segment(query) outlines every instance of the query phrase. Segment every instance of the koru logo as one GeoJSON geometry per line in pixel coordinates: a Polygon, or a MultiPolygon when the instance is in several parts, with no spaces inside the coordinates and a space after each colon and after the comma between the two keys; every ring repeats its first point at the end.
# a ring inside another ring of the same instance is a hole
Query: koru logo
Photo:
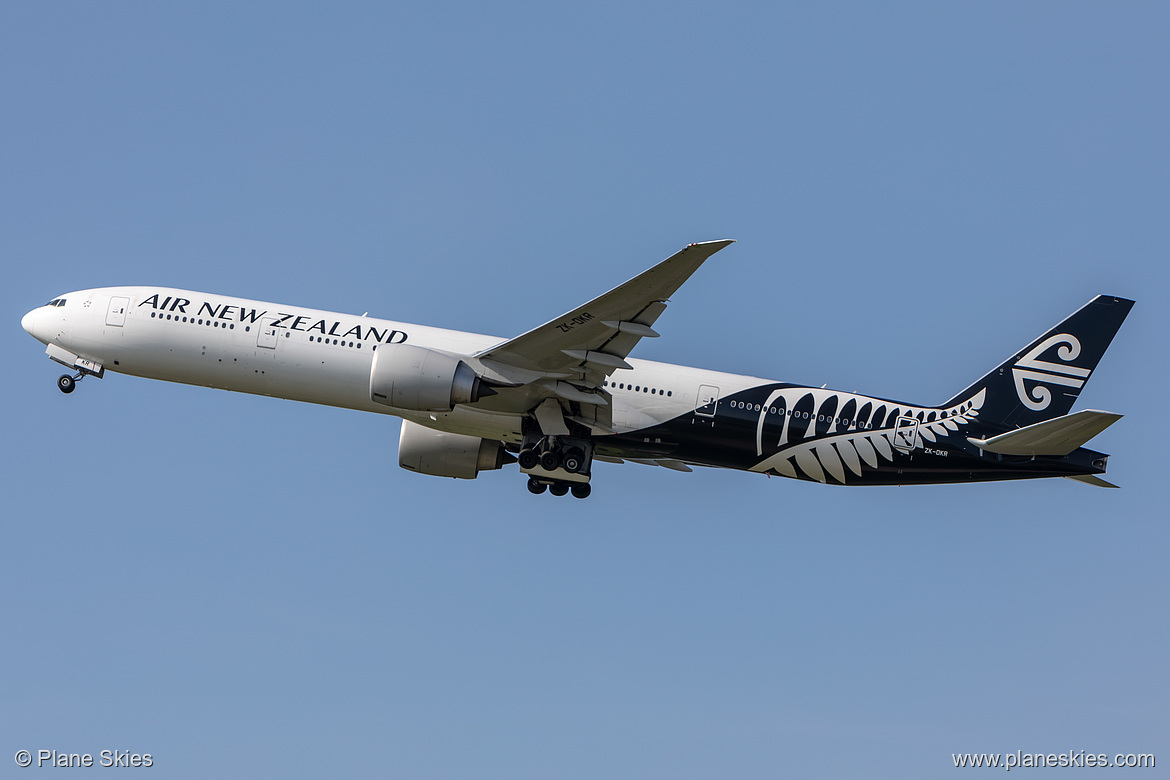
{"type": "Polygon", "coordinates": [[[1048,350],[1057,346],[1056,354],[1060,361],[1067,363],[1076,359],[1082,350],[1078,340],[1070,334],[1059,334],[1047,338],[1017,361],[1012,370],[1015,386],[1019,398],[1030,410],[1039,411],[1048,408],[1052,399],[1052,390],[1046,385],[1059,385],[1080,389],[1091,373],[1090,369],[1043,361],[1038,358],[1048,350]],[[1025,383],[1032,383],[1030,387],[1025,383]]]}

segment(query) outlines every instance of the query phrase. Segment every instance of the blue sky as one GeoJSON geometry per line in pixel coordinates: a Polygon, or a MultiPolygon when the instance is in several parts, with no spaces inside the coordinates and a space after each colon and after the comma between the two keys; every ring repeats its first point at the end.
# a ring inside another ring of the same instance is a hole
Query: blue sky
{"type": "Polygon", "coordinates": [[[0,568],[0,762],[20,749],[151,752],[158,776],[647,777],[935,777],[952,770],[952,752],[1151,752],[1170,763],[1164,436],[1170,114],[1165,97],[1170,11],[1155,3],[505,5],[13,3],[0,10],[0,250],[10,283],[3,285],[5,565],[0,568]],[[18,325],[22,313],[67,290],[127,283],[175,286],[509,336],[522,332],[631,277],[690,242],[736,238],[682,289],[636,356],[928,403],[940,403],[1098,292],[1135,298],[1138,303],[1078,404],[1128,415],[1096,440],[1122,490],[1096,490],[1064,480],[967,486],[839,489],[739,473],[599,465],[589,501],[530,496],[513,469],[462,482],[415,476],[397,467],[397,421],[358,413],[109,375],[65,397],[52,387],[58,370],[18,325]]]}

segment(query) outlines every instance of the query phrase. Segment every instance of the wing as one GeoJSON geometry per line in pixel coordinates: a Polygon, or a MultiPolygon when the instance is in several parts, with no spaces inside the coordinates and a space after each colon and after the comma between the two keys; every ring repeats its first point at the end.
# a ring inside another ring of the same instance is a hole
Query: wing
{"type": "Polygon", "coordinates": [[[541,380],[555,380],[559,397],[586,403],[600,403],[589,391],[600,388],[605,378],[617,369],[630,367],[625,359],[642,338],[658,336],[651,327],[666,307],[667,299],[712,255],[734,241],[723,240],[692,244],[631,280],[543,325],[474,355],[483,364],[519,385],[541,380]]]}

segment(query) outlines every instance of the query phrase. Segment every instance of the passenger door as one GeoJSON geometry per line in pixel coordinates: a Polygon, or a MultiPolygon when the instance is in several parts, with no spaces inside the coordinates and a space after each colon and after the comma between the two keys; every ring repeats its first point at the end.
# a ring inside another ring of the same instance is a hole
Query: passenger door
{"type": "Polygon", "coordinates": [[[719,396],[719,388],[714,385],[700,385],[696,398],[695,414],[702,417],[713,418],[716,412],[719,396]]]}
{"type": "Polygon", "coordinates": [[[114,296],[116,297],[111,297],[105,323],[108,326],[124,327],[126,315],[129,303],[129,297],[114,296]]]}
{"type": "Polygon", "coordinates": [[[262,348],[275,349],[277,345],[280,329],[275,326],[276,318],[261,318],[257,341],[257,346],[262,348]]]}

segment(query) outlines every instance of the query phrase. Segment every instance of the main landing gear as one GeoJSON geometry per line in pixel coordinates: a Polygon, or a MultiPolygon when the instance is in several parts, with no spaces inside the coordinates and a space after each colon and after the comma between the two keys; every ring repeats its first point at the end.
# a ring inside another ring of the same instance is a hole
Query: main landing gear
{"type": "Polygon", "coordinates": [[[576,436],[544,435],[538,430],[529,430],[525,434],[522,446],[517,455],[518,463],[522,472],[529,476],[528,488],[531,493],[539,495],[548,492],[555,496],[563,496],[570,493],[577,498],[586,498],[592,493],[589,483],[592,445],[587,432],[578,431],[576,436]]]}
{"type": "Polygon", "coordinates": [[[570,474],[579,474],[586,473],[586,453],[583,447],[571,445],[559,448],[551,439],[554,437],[548,437],[539,443],[526,447],[519,452],[517,458],[521,469],[526,471],[539,467],[550,472],[562,468],[570,474]]]}
{"type": "Polygon", "coordinates": [[[556,496],[563,496],[571,492],[575,498],[587,498],[591,492],[590,483],[571,483],[553,480],[543,480],[536,477],[530,477],[528,481],[528,489],[531,493],[539,495],[547,491],[556,496]]]}

